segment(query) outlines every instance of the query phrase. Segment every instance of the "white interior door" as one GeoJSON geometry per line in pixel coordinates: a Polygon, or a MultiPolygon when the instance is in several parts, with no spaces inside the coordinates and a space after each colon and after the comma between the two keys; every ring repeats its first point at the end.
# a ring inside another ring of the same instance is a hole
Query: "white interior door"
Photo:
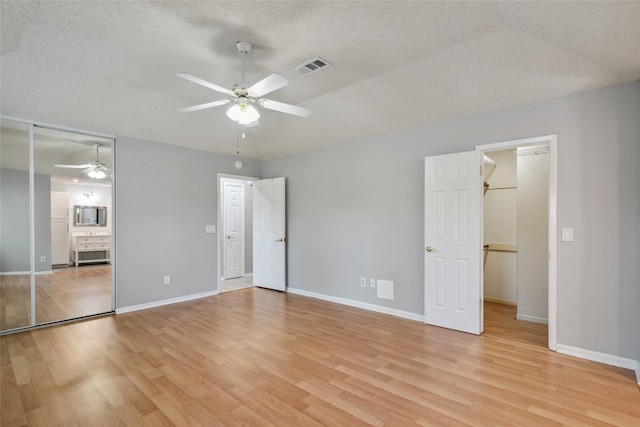
{"type": "Polygon", "coordinates": [[[481,262],[482,248],[480,237],[481,232],[482,182],[482,153],[473,151],[425,158],[425,323],[475,334],[482,333],[482,266],[481,262]]]}
{"type": "Polygon", "coordinates": [[[224,275],[225,279],[230,279],[244,276],[244,183],[231,181],[224,181],[223,186],[224,208],[223,212],[224,218],[224,275]]]}
{"type": "Polygon", "coordinates": [[[254,224],[253,228],[254,236],[254,285],[266,288],[282,291],[286,291],[286,264],[285,205],[285,177],[254,181],[254,224]]]}

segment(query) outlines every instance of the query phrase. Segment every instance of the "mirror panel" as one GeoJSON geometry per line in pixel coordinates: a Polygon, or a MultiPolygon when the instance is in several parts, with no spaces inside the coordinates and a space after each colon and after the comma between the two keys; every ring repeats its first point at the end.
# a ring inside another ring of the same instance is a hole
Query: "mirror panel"
{"type": "Polygon", "coordinates": [[[40,324],[112,311],[112,275],[110,251],[111,229],[110,219],[105,213],[111,206],[111,140],[39,127],[34,129],[34,144],[36,183],[41,179],[47,182],[35,190],[36,226],[36,322],[40,324]],[[98,232],[95,227],[89,232],[85,224],[77,224],[75,206],[91,206],[92,210],[86,210],[80,219],[91,221],[94,225],[103,220],[98,232]],[[97,206],[104,208],[103,215],[98,215],[97,206]],[[95,175],[96,171],[102,171],[104,175],[95,175]],[[46,255],[45,262],[40,260],[46,255]]]}
{"type": "Polygon", "coordinates": [[[112,207],[112,183],[111,168],[113,140],[58,130],[3,117],[0,124],[0,333],[43,324],[113,311],[113,302],[111,256],[111,218],[105,213],[112,207]],[[87,227],[73,225],[73,209],[74,205],[94,207],[95,222],[102,226],[87,233],[87,227]],[[29,132],[32,128],[33,150],[30,155],[29,132]],[[101,211],[95,210],[97,206],[104,207],[101,211]]]}
{"type": "Polygon", "coordinates": [[[29,164],[29,125],[7,120],[1,120],[0,125],[0,289],[0,331],[30,326],[31,322],[31,306],[30,203],[29,164]]]}

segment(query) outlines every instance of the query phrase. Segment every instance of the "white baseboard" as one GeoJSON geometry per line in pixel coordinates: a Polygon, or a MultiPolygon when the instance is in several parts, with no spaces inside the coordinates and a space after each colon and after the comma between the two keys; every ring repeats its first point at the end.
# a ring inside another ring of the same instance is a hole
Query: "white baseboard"
{"type": "Polygon", "coordinates": [[[584,359],[606,364],[632,370],[634,370],[639,383],[640,385],[640,362],[635,360],[589,350],[565,345],[557,344],[557,349],[555,350],[559,353],[577,357],[584,359]]]}
{"type": "Polygon", "coordinates": [[[508,300],[503,299],[484,296],[484,301],[489,302],[497,303],[505,305],[513,306],[517,306],[517,302],[516,301],[508,300]]]}
{"type": "MultiPolygon", "coordinates": [[[[4,276],[23,275],[30,275],[31,271],[12,271],[10,272],[2,272],[1,271],[0,276],[4,276]]],[[[35,272],[35,276],[42,275],[53,274],[53,270],[48,270],[46,271],[41,271],[35,272]]]]}
{"type": "Polygon", "coordinates": [[[118,308],[115,309],[116,314],[122,314],[135,311],[167,305],[177,303],[189,301],[206,297],[218,295],[219,291],[214,291],[188,295],[164,300],[141,304],[129,306],[118,308]]]}
{"type": "Polygon", "coordinates": [[[300,289],[288,287],[287,291],[291,293],[310,297],[345,305],[368,310],[380,313],[386,314],[417,321],[424,322],[424,316],[417,314],[404,311],[362,302],[349,299],[330,296],[300,289]]]}
{"type": "Polygon", "coordinates": [[[548,319],[534,316],[530,316],[521,314],[516,314],[516,320],[518,320],[536,323],[543,324],[548,324],[548,319]]]}

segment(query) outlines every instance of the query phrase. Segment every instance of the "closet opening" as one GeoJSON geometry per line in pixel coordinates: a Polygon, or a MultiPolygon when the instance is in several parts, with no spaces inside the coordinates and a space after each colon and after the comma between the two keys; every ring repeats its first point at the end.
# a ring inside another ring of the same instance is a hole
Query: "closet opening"
{"type": "MultiPolygon", "coordinates": [[[[489,336],[495,336],[550,348],[549,329],[550,309],[552,301],[550,297],[550,188],[549,184],[550,158],[549,143],[535,145],[512,146],[498,150],[484,151],[483,259],[484,333],[489,336]]],[[[555,297],[552,305],[555,309],[555,297]]]]}

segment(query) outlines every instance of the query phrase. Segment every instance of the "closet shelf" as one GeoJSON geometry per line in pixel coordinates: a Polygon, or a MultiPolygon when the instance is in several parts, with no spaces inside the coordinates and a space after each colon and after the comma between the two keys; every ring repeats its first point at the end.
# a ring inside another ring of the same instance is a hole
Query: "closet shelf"
{"type": "Polygon", "coordinates": [[[488,251],[511,252],[517,252],[517,244],[512,243],[492,242],[485,242],[484,245],[484,249],[488,251]]]}

